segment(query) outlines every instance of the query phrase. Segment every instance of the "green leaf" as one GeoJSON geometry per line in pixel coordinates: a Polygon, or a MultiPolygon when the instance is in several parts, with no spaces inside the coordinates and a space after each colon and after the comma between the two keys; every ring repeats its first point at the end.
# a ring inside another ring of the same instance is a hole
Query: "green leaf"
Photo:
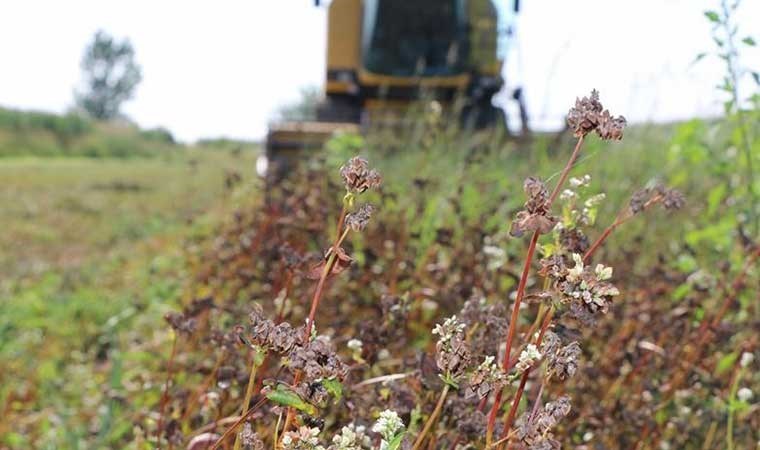
{"type": "Polygon", "coordinates": [[[335,403],[339,402],[342,397],[343,387],[339,380],[336,378],[332,378],[328,379],[322,380],[322,384],[329,394],[334,397],[335,403]]]}
{"type": "Polygon", "coordinates": [[[398,450],[401,446],[404,436],[405,433],[402,432],[394,436],[394,437],[388,444],[387,450],[398,450]]]}
{"type": "Polygon", "coordinates": [[[672,300],[677,301],[681,300],[692,291],[691,285],[687,283],[683,283],[674,290],[672,294],[672,300]]]}
{"type": "Polygon", "coordinates": [[[738,358],[739,354],[738,352],[732,352],[722,357],[718,362],[716,366],[715,371],[716,375],[722,375],[733,367],[735,363],[738,358]]]}
{"type": "Polygon", "coordinates": [[[747,37],[746,37],[741,41],[745,44],[749,46],[754,46],[756,45],[756,41],[751,37],[749,36],[747,37]]]}
{"type": "Polygon", "coordinates": [[[709,10],[704,12],[705,17],[711,22],[716,23],[720,23],[720,18],[717,12],[709,10]]]}
{"type": "Polygon", "coordinates": [[[307,414],[313,416],[317,414],[317,408],[304,400],[287,386],[283,384],[278,384],[275,390],[271,391],[266,394],[267,399],[277,404],[294,408],[307,414]]]}

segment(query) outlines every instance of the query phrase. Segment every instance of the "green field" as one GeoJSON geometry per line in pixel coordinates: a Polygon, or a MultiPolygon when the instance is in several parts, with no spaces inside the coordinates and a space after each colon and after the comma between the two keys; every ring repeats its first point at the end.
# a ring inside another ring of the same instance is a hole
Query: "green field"
{"type": "MultiPolygon", "coordinates": [[[[114,375],[113,370],[92,362],[98,352],[113,352],[134,337],[122,332],[143,320],[135,318],[138,311],[151,311],[148,324],[159,324],[164,311],[177,301],[184,239],[211,226],[242,196],[240,185],[227,186],[227,176],[233,172],[240,175],[245,186],[253,184],[256,149],[236,150],[179,147],[149,158],[17,157],[0,158],[0,224],[0,346],[0,406],[4,412],[0,433],[7,445],[18,448],[28,441],[10,425],[27,422],[60,435],[51,442],[73,442],[83,437],[84,429],[60,427],[55,423],[81,422],[80,412],[89,405],[101,404],[101,384],[114,375]]],[[[97,407],[84,416],[100,417],[97,407]]]]}

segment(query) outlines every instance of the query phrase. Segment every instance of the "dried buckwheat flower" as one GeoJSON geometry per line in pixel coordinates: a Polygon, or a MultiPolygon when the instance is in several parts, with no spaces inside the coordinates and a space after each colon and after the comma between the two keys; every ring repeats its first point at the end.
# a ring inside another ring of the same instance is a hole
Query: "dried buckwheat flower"
{"type": "Polygon", "coordinates": [[[570,109],[567,118],[567,123],[577,137],[585,135],[594,130],[598,126],[599,120],[599,115],[602,111],[603,107],[599,100],[599,94],[597,90],[592,90],[590,97],[584,97],[581,99],[576,99],[575,105],[570,109]]]}
{"type": "Polygon", "coordinates": [[[371,215],[374,209],[372,206],[373,205],[365,204],[359,207],[357,211],[347,214],[345,220],[345,225],[351,229],[356,232],[363,231],[366,227],[370,221],[371,215]]]}
{"type": "Polygon", "coordinates": [[[349,193],[363,193],[368,189],[378,187],[382,181],[380,174],[374,169],[370,170],[366,159],[357,156],[348,160],[348,162],[340,168],[340,174],[344,181],[346,188],[349,193]]]}
{"type": "Polygon", "coordinates": [[[264,450],[264,443],[260,438],[257,433],[254,432],[250,424],[246,422],[240,435],[242,444],[245,450],[264,450]]]}
{"type": "Polygon", "coordinates": [[[490,355],[485,357],[484,361],[475,369],[471,375],[465,394],[466,399],[475,396],[482,399],[487,396],[490,392],[499,390],[503,388],[506,382],[506,377],[504,373],[494,361],[495,357],[490,355]]]}
{"type": "Polygon", "coordinates": [[[524,205],[524,209],[518,212],[511,225],[510,234],[516,237],[522,236],[526,232],[537,231],[543,235],[551,231],[559,220],[551,214],[548,207],[548,191],[544,183],[535,177],[528,177],[525,181],[523,187],[528,199],[524,205]]]}
{"type": "Polygon", "coordinates": [[[444,321],[443,325],[437,324],[433,330],[433,334],[438,334],[440,337],[436,344],[436,361],[439,369],[445,374],[455,379],[462,375],[469,365],[471,358],[470,350],[464,338],[463,332],[465,325],[459,322],[455,315],[444,321]]]}

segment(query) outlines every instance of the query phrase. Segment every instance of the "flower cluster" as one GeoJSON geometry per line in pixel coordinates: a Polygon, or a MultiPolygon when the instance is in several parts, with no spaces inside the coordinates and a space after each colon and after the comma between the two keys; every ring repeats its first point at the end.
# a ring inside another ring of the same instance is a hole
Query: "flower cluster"
{"type": "Polygon", "coordinates": [[[571,406],[569,397],[563,396],[553,402],[550,402],[545,404],[543,409],[537,412],[534,417],[531,411],[525,413],[516,421],[516,437],[530,450],[559,450],[561,447],[560,443],[553,438],[552,431],[565,416],[570,412],[571,406]]]}
{"type": "Polygon", "coordinates": [[[283,449],[286,450],[325,450],[325,447],[320,444],[318,436],[320,432],[319,428],[313,428],[305,426],[301,426],[298,430],[285,432],[282,439],[283,449]]]}
{"type": "Polygon", "coordinates": [[[476,396],[481,399],[487,396],[493,391],[499,391],[506,385],[506,376],[494,361],[495,357],[490,355],[485,357],[484,361],[476,368],[470,376],[469,383],[465,392],[465,397],[470,398],[476,396]]]}
{"type": "Polygon", "coordinates": [[[264,316],[261,309],[257,304],[249,316],[251,324],[247,338],[252,344],[269,349],[278,354],[284,354],[290,352],[303,334],[286,322],[278,324],[264,316]]]}
{"type": "Polygon", "coordinates": [[[471,352],[474,357],[483,357],[492,352],[494,348],[498,348],[504,340],[507,333],[508,321],[504,320],[507,315],[507,307],[503,302],[487,303],[485,298],[481,296],[475,295],[465,302],[460,312],[459,316],[469,329],[473,330],[470,336],[469,343],[471,352]]]}
{"type": "Polygon", "coordinates": [[[241,432],[240,435],[242,445],[245,450],[264,450],[265,446],[263,442],[256,432],[254,432],[250,424],[251,423],[245,423],[241,432]]]}
{"type": "Polygon", "coordinates": [[[685,203],[685,198],[681,192],[665,186],[661,184],[657,184],[652,188],[645,188],[638,191],[633,194],[629,203],[629,207],[632,214],[637,214],[643,211],[652,204],[659,203],[667,210],[676,210],[682,208],[685,203]]]}
{"type": "Polygon", "coordinates": [[[334,378],[343,379],[347,371],[347,369],[327,340],[321,337],[317,337],[316,339],[310,340],[307,344],[295,346],[288,356],[289,365],[291,369],[302,371],[307,381],[316,381],[334,378]]]}
{"type": "Polygon", "coordinates": [[[181,334],[191,334],[195,331],[196,325],[196,319],[184,313],[170,312],[165,314],[164,318],[174,331],[181,334]]]}
{"type": "Polygon", "coordinates": [[[364,230],[370,221],[371,215],[374,209],[372,205],[368,204],[362,204],[355,212],[347,214],[345,220],[345,225],[352,230],[358,232],[364,230]]]}
{"type": "Polygon", "coordinates": [[[575,265],[571,268],[567,267],[563,258],[558,255],[553,255],[548,258],[541,260],[541,269],[539,273],[550,278],[555,291],[559,296],[562,303],[569,304],[571,313],[582,322],[589,324],[594,322],[594,316],[598,313],[606,313],[613,297],[619,295],[619,291],[615,286],[608,282],[612,275],[612,268],[599,264],[593,269],[583,263],[582,257],[575,252],[572,257],[575,265]]]}
{"type": "Polygon", "coordinates": [[[344,426],[339,433],[334,436],[332,440],[333,444],[328,447],[328,450],[363,450],[371,448],[371,442],[370,437],[366,434],[364,426],[357,426],[352,423],[347,426],[344,426]]]}
{"type": "Polygon", "coordinates": [[[383,450],[387,449],[389,444],[404,427],[404,423],[395,411],[385,409],[380,415],[378,419],[372,427],[372,431],[381,435],[382,439],[380,449],[383,450]]]}
{"type": "Polygon", "coordinates": [[[567,118],[568,125],[574,132],[575,136],[580,137],[594,131],[604,140],[618,140],[622,139],[624,129],[626,125],[626,120],[623,116],[613,117],[608,110],[605,110],[599,99],[599,94],[597,90],[592,90],[590,97],[584,97],[581,99],[576,99],[575,105],[570,109],[567,118]]]}
{"type": "Polygon", "coordinates": [[[379,173],[373,169],[369,169],[368,162],[366,159],[357,156],[348,160],[348,162],[340,168],[340,173],[345,184],[346,190],[350,193],[362,193],[371,188],[376,188],[380,186],[382,179],[379,173]]]}
{"type": "Polygon", "coordinates": [[[557,223],[558,219],[552,215],[549,209],[549,196],[545,183],[534,177],[528,177],[525,181],[523,187],[528,199],[524,205],[524,209],[518,212],[511,225],[510,234],[516,237],[522,236],[526,232],[536,231],[542,234],[545,234],[551,231],[557,223]]]}
{"type": "Polygon", "coordinates": [[[443,324],[437,324],[431,332],[440,336],[436,344],[436,349],[437,355],[436,360],[438,368],[446,375],[454,379],[462,375],[469,365],[471,356],[467,343],[465,342],[464,335],[465,324],[459,322],[455,315],[445,320],[443,324]]]}
{"type": "Polygon", "coordinates": [[[544,337],[541,346],[541,353],[545,356],[547,363],[547,378],[557,377],[560,380],[565,380],[573,376],[577,371],[579,358],[582,352],[579,343],[574,341],[565,346],[561,346],[561,341],[558,335],[553,332],[547,331],[544,337]]]}
{"type": "Polygon", "coordinates": [[[515,368],[519,374],[520,373],[524,372],[530,368],[540,360],[543,356],[536,346],[536,345],[531,343],[527,345],[523,351],[519,354],[517,365],[516,363],[515,368]]]}

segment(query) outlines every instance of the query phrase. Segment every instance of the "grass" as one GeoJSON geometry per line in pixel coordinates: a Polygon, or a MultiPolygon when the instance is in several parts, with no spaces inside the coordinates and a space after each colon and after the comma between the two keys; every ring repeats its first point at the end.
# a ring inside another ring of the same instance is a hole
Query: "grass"
{"type": "MultiPolygon", "coordinates": [[[[0,407],[5,418],[0,423],[0,441],[13,448],[29,445],[28,436],[6,427],[21,419],[50,434],[48,442],[66,442],[69,449],[85,446],[85,437],[89,435],[87,421],[82,421],[80,410],[93,410],[89,417],[100,424],[96,443],[131,430],[123,421],[113,422],[121,407],[101,397],[101,385],[112,383],[116,393],[125,376],[123,363],[133,360],[155,360],[155,356],[127,350],[135,336],[123,333],[126,328],[144,333],[160,319],[163,311],[179,299],[184,239],[210,226],[211,212],[221,214],[236,201],[226,179],[231,170],[239,173],[247,184],[254,177],[255,151],[180,147],[152,157],[106,158],[19,156],[0,158],[0,221],[3,230],[0,234],[0,351],[0,407]],[[143,327],[144,319],[140,314],[149,311],[151,326],[143,327]]],[[[133,135],[134,145],[141,145],[133,135]]]]}

